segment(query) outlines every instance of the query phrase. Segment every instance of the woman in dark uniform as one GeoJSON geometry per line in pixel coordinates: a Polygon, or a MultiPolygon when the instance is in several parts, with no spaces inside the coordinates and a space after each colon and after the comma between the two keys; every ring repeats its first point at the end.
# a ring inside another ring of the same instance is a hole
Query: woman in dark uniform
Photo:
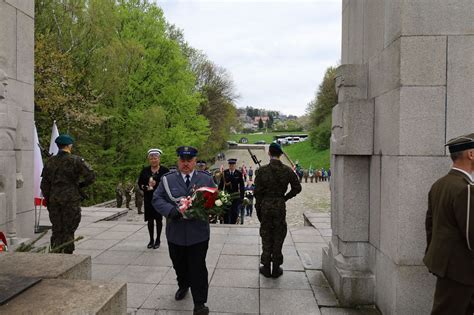
{"type": "Polygon", "coordinates": [[[153,208],[152,203],[153,193],[157,188],[162,176],[170,171],[169,169],[160,165],[160,159],[162,152],[160,149],[150,149],[148,152],[148,159],[150,166],[143,168],[138,179],[139,188],[144,191],[144,207],[145,211],[144,220],[148,222],[148,228],[150,240],[146,248],[152,248],[157,249],[160,245],[160,238],[162,227],[162,216],[153,208]],[[155,241],[154,236],[154,220],[156,223],[157,235],[155,241]]]}

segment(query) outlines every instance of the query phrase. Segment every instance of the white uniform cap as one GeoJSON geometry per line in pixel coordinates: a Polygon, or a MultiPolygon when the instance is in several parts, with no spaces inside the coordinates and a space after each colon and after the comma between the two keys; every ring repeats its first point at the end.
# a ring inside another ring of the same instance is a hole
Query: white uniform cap
{"type": "Polygon", "coordinates": [[[153,149],[149,149],[147,153],[148,156],[152,155],[156,155],[154,154],[161,156],[162,152],[161,150],[156,148],[151,148],[153,149]]]}

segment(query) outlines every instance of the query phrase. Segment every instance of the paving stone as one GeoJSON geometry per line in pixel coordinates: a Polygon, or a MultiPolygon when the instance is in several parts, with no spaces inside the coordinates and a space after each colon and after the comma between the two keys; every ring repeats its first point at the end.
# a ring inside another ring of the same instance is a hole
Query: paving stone
{"type": "Polygon", "coordinates": [[[238,288],[214,287],[210,287],[209,292],[208,305],[211,311],[215,312],[246,313],[259,313],[259,293],[258,289],[238,288]]]}
{"type": "Polygon", "coordinates": [[[146,245],[143,241],[137,240],[122,240],[109,249],[109,250],[113,251],[117,250],[118,251],[122,251],[126,250],[133,251],[146,251],[147,249],[146,245]]]}
{"type": "Polygon", "coordinates": [[[163,267],[141,266],[135,266],[129,265],[124,269],[117,274],[112,280],[115,281],[123,281],[129,283],[150,283],[155,284],[159,283],[169,270],[169,267],[163,267]]]}
{"type": "Polygon", "coordinates": [[[277,289],[283,289],[304,290],[311,290],[311,287],[307,278],[305,272],[301,271],[302,272],[292,271],[284,271],[283,275],[276,279],[272,278],[267,278],[260,274],[260,288],[277,289]]]}
{"type": "Polygon", "coordinates": [[[145,300],[149,297],[153,290],[156,286],[156,284],[143,284],[131,283],[127,283],[127,306],[131,308],[137,308],[141,307],[145,300]]]}
{"type": "Polygon", "coordinates": [[[333,233],[332,229],[319,229],[320,234],[324,237],[330,237],[334,234],[333,233]]]}
{"type": "Polygon", "coordinates": [[[130,231],[135,232],[143,228],[144,226],[145,225],[127,224],[118,224],[109,229],[109,231],[116,232],[126,232],[130,231]]]}
{"type": "Polygon", "coordinates": [[[298,254],[295,247],[293,246],[285,246],[285,244],[282,248],[282,253],[284,257],[291,256],[297,256],[298,254]]]}
{"type": "Polygon", "coordinates": [[[257,269],[253,270],[225,269],[216,269],[211,279],[210,286],[226,287],[253,288],[259,288],[259,272],[257,269]]]}
{"type": "Polygon", "coordinates": [[[220,234],[225,235],[229,234],[230,227],[221,227],[214,225],[212,225],[211,232],[211,237],[212,239],[212,235],[220,234]]]}
{"type": "Polygon", "coordinates": [[[346,308],[335,308],[333,307],[329,308],[323,307],[325,308],[321,308],[321,311],[322,315],[380,315],[380,314],[376,309],[367,307],[367,308],[350,309],[346,308]]]}
{"type": "Polygon", "coordinates": [[[135,251],[116,251],[108,250],[99,255],[93,259],[93,264],[97,264],[116,265],[114,264],[123,265],[128,265],[133,261],[139,256],[141,252],[135,251]]]}
{"type": "Polygon", "coordinates": [[[231,235],[244,235],[259,236],[259,229],[257,228],[231,228],[228,234],[231,235]]]}
{"type": "Polygon", "coordinates": [[[298,235],[293,235],[293,241],[296,243],[323,243],[324,241],[324,239],[319,235],[308,235],[304,234],[300,235],[296,234],[298,235]]]}
{"type": "Polygon", "coordinates": [[[318,251],[325,247],[327,247],[326,243],[322,242],[323,243],[295,243],[295,247],[297,251],[304,250],[309,251],[313,250],[314,251],[318,251]]]}
{"type": "Polygon", "coordinates": [[[326,287],[326,288],[330,287],[329,283],[327,279],[322,271],[312,270],[305,270],[306,274],[310,284],[313,286],[318,287],[326,287]]]}
{"type": "Polygon", "coordinates": [[[310,290],[292,290],[270,289],[262,289],[260,291],[260,312],[266,314],[270,313],[277,314],[321,314],[313,294],[310,290]]]}
{"type": "Polygon", "coordinates": [[[297,251],[300,259],[305,269],[322,269],[322,249],[318,250],[299,250],[297,251]]]}
{"type": "Polygon", "coordinates": [[[293,246],[294,244],[293,238],[292,238],[291,234],[288,233],[286,237],[285,238],[283,245],[286,246],[293,246]]]}
{"type": "Polygon", "coordinates": [[[110,248],[119,242],[117,241],[119,240],[98,240],[90,239],[83,242],[76,246],[77,249],[92,249],[105,250],[110,248]]]}
{"type": "MultiPolygon", "coordinates": [[[[192,315],[193,313],[193,311],[181,311],[163,310],[157,310],[156,313],[153,314],[158,315],[187,315],[185,314],[192,315]]],[[[210,314],[213,314],[211,311],[210,314]]]]}
{"type": "Polygon", "coordinates": [[[294,256],[288,255],[289,256],[284,256],[284,259],[282,267],[285,270],[300,271],[304,271],[304,268],[302,263],[299,257],[298,256],[294,256]]]}
{"type": "Polygon", "coordinates": [[[134,232],[128,231],[130,232],[121,232],[107,231],[102,233],[101,233],[94,236],[94,239],[107,239],[118,240],[122,240],[126,238],[132,234],[134,232]]]}
{"type": "Polygon", "coordinates": [[[222,254],[228,255],[232,254],[245,255],[259,255],[259,245],[257,244],[225,244],[222,251],[222,254]]]}
{"type": "Polygon", "coordinates": [[[215,235],[211,235],[210,238],[210,243],[215,244],[221,243],[225,243],[228,239],[228,235],[221,234],[217,234],[215,235]]]}
{"type": "Polygon", "coordinates": [[[94,228],[87,226],[89,227],[80,228],[75,231],[75,236],[94,236],[102,233],[103,232],[103,228],[98,227],[94,228]]]}
{"type": "Polygon", "coordinates": [[[326,287],[312,286],[313,291],[317,302],[319,306],[339,306],[339,302],[336,296],[333,291],[330,287],[326,287]]]}
{"type": "MultiPolygon", "coordinates": [[[[175,270],[171,267],[166,274],[162,279],[159,284],[162,285],[162,284],[167,285],[172,285],[176,286],[176,291],[177,289],[177,279],[175,270]]],[[[208,273],[210,274],[209,270],[208,268],[208,273]]]]}
{"type": "MultiPolygon", "coordinates": [[[[301,227],[289,229],[292,236],[297,235],[320,235],[320,234],[317,229],[316,230],[313,226],[310,226],[306,227],[301,227]]],[[[315,218],[310,221],[313,222],[313,220],[322,220],[330,222],[330,218],[315,218]]],[[[319,221],[314,221],[317,222],[319,221]]]]}
{"type": "Polygon", "coordinates": [[[98,250],[80,249],[76,249],[74,252],[74,254],[83,255],[87,255],[91,257],[92,259],[96,257],[102,253],[103,253],[103,250],[98,250]]]}
{"type": "Polygon", "coordinates": [[[258,236],[237,235],[236,235],[229,235],[227,239],[226,243],[237,244],[259,244],[260,242],[260,237],[258,236]]]}
{"type": "Polygon", "coordinates": [[[92,280],[100,280],[109,281],[125,268],[125,266],[123,265],[110,265],[94,264],[93,262],[92,267],[92,280]]]}
{"type": "Polygon", "coordinates": [[[188,310],[188,311],[193,310],[194,304],[192,298],[191,292],[189,289],[188,293],[184,299],[177,302],[174,297],[177,290],[178,289],[176,285],[168,285],[160,284],[155,287],[147,297],[142,306],[144,308],[149,309],[172,310],[177,310],[181,311],[188,310]]]}
{"type": "Polygon", "coordinates": [[[240,269],[257,270],[259,267],[259,257],[251,256],[226,255],[220,255],[216,268],[233,269],[240,269]]]}
{"type": "Polygon", "coordinates": [[[129,264],[134,265],[147,266],[168,267],[172,266],[172,262],[169,256],[169,252],[143,252],[129,264]]]}

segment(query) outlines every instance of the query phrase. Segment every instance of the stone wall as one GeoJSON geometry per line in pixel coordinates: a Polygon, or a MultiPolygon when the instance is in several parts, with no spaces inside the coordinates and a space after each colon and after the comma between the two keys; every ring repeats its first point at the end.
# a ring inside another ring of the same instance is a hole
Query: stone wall
{"type": "Polygon", "coordinates": [[[324,270],[334,287],[342,303],[347,305],[375,303],[384,314],[428,314],[431,309],[435,278],[429,274],[422,261],[426,245],[424,222],[427,205],[427,193],[432,183],[448,171],[450,164],[443,145],[448,139],[474,130],[474,6],[473,0],[343,0],[342,5],[342,64],[338,70],[337,85],[339,103],[333,111],[333,130],[331,144],[333,177],[332,228],[334,233],[330,247],[324,254],[324,270]]]}
{"type": "Polygon", "coordinates": [[[34,0],[0,0],[0,79],[2,86],[0,98],[0,231],[6,231],[10,238],[23,237],[32,237],[34,230],[33,182],[33,141],[34,117],[34,0]]]}

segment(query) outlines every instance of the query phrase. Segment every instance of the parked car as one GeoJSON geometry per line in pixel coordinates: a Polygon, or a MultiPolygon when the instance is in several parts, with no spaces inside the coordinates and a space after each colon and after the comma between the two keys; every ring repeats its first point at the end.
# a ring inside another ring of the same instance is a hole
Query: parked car
{"type": "Polygon", "coordinates": [[[235,141],[227,141],[227,144],[230,146],[236,146],[239,144],[235,141]]]}
{"type": "Polygon", "coordinates": [[[266,141],[264,140],[259,140],[254,143],[256,144],[266,144],[266,141]]]}

